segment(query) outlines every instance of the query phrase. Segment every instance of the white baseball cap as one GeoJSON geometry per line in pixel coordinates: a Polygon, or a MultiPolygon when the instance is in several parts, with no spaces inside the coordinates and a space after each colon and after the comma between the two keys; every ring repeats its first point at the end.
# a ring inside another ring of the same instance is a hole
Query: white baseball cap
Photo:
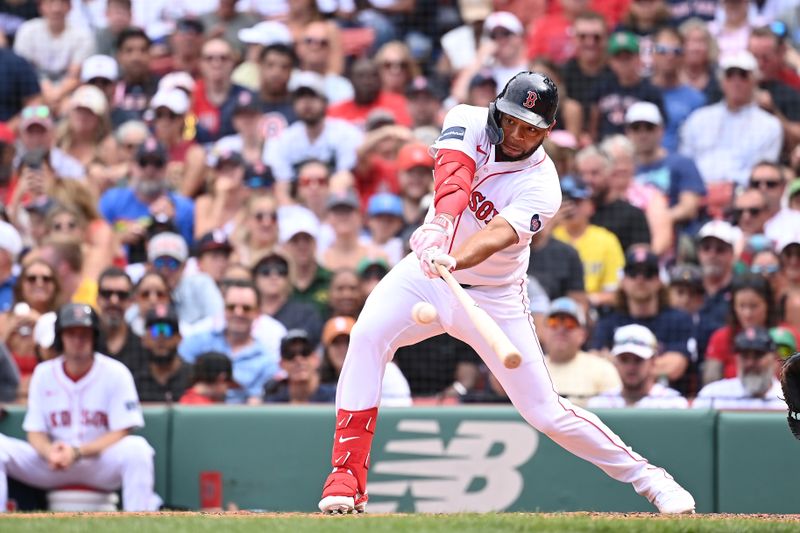
{"type": "Polygon", "coordinates": [[[292,209],[290,216],[281,216],[279,222],[279,239],[281,243],[285,243],[295,236],[301,233],[305,233],[309,235],[316,241],[318,237],[320,222],[313,212],[303,207],[297,206],[292,209]]]}
{"type": "Polygon", "coordinates": [[[91,85],[84,85],[77,88],[73,93],[70,99],[70,107],[73,109],[81,107],[86,108],[96,115],[101,117],[105,115],[108,109],[108,101],[104,93],[98,87],[91,85]]]}
{"type": "Polygon", "coordinates": [[[168,92],[174,89],[182,89],[191,94],[194,90],[196,82],[188,72],[182,71],[177,71],[175,72],[171,72],[162,77],[158,84],[157,93],[168,92]]]}
{"type": "Polygon", "coordinates": [[[289,91],[293,93],[303,88],[310,89],[319,96],[324,98],[326,95],[324,78],[318,73],[311,71],[296,71],[291,77],[288,84],[289,91]]]}
{"type": "Polygon", "coordinates": [[[778,241],[775,249],[779,254],[782,253],[785,248],[793,244],[800,244],[800,232],[796,231],[787,231],[778,241]]]}
{"type": "Polygon", "coordinates": [[[485,34],[489,34],[496,28],[501,27],[508,30],[517,35],[522,35],[524,32],[524,28],[521,22],[513,13],[505,11],[499,11],[493,13],[487,17],[484,23],[484,30],[485,34]]]}
{"type": "Polygon", "coordinates": [[[188,111],[190,104],[187,94],[182,90],[177,88],[166,91],[158,91],[153,97],[150,103],[150,107],[152,110],[156,110],[161,107],[165,107],[177,115],[183,115],[188,111]]]}
{"type": "Polygon", "coordinates": [[[16,262],[17,257],[22,249],[22,241],[19,233],[13,225],[4,221],[0,221],[0,250],[6,251],[12,257],[12,262],[16,262]]]}
{"type": "Polygon", "coordinates": [[[625,114],[625,124],[631,124],[637,122],[643,122],[658,125],[663,125],[663,120],[661,114],[657,106],[651,102],[641,101],[635,103],[629,107],[625,114]]]}
{"type": "Polygon", "coordinates": [[[728,222],[723,220],[712,220],[703,225],[697,235],[698,242],[706,238],[715,238],[722,241],[731,246],[735,246],[738,241],[741,237],[741,230],[728,222]]]}
{"type": "Polygon", "coordinates": [[[612,355],[617,356],[622,354],[629,353],[636,355],[644,359],[649,359],[658,353],[658,342],[651,330],[644,326],[637,324],[630,324],[621,327],[616,330],[614,334],[614,344],[612,350],[612,355]]]}
{"type": "Polygon", "coordinates": [[[726,54],[721,58],[719,63],[721,72],[724,72],[732,68],[736,68],[750,72],[758,72],[758,66],[757,61],[755,58],[748,50],[740,50],[738,51],[726,54]]]}
{"type": "Polygon", "coordinates": [[[237,34],[240,41],[246,44],[257,44],[263,46],[268,46],[274,44],[280,44],[289,45],[293,44],[293,40],[292,33],[286,25],[277,21],[263,21],[249,28],[241,29],[237,34]]]}
{"type": "Polygon", "coordinates": [[[182,263],[188,259],[189,255],[188,245],[184,239],[180,234],[169,232],[163,232],[156,235],[148,242],[147,251],[148,261],[152,262],[159,257],[167,256],[175,259],[182,263]]]}
{"type": "Polygon", "coordinates": [[[109,56],[100,54],[91,56],[85,60],[81,67],[80,80],[84,83],[96,78],[101,78],[113,81],[117,80],[119,76],[119,72],[118,65],[115,59],[109,56]]]}

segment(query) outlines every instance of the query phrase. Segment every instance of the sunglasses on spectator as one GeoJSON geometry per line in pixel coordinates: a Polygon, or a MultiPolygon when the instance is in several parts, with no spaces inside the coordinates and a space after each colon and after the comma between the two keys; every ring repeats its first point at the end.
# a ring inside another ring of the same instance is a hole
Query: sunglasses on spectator
{"type": "Polygon", "coordinates": [[[156,289],[145,289],[140,291],[139,291],[138,295],[143,298],[150,299],[153,295],[157,298],[162,299],[167,298],[167,292],[156,289]]]}
{"type": "Polygon", "coordinates": [[[102,298],[108,300],[115,296],[120,300],[127,300],[131,295],[130,291],[124,290],[104,289],[102,288],[98,290],[98,295],[102,298]]]}
{"type": "Polygon", "coordinates": [[[147,327],[150,337],[155,338],[162,337],[166,338],[170,338],[174,336],[176,332],[176,328],[170,323],[155,323],[147,327]]]}
{"type": "Polygon", "coordinates": [[[166,256],[158,257],[152,262],[154,267],[159,270],[164,269],[172,271],[176,271],[180,268],[181,264],[178,260],[172,257],[166,256]]]}
{"type": "Polygon", "coordinates": [[[756,217],[760,215],[764,211],[764,207],[751,207],[747,208],[735,208],[733,211],[734,217],[739,218],[743,215],[746,214],[752,217],[756,217]]]}
{"type": "Polygon", "coordinates": [[[24,108],[21,115],[23,120],[27,119],[36,118],[48,118],[51,116],[50,111],[48,107],[43,105],[35,106],[24,108]]]}
{"type": "Polygon", "coordinates": [[[329,39],[318,39],[311,37],[307,37],[303,39],[304,44],[311,46],[327,47],[329,44],[329,39]]]}
{"type": "Polygon", "coordinates": [[[730,68],[725,71],[725,78],[730,79],[736,77],[743,79],[749,79],[750,75],[750,72],[746,70],[738,68],[730,68]]]}
{"type": "Polygon", "coordinates": [[[624,272],[627,277],[634,278],[641,276],[647,279],[653,279],[658,277],[659,272],[657,268],[635,266],[633,267],[625,268],[624,272]]]}
{"type": "Polygon", "coordinates": [[[603,39],[604,35],[599,33],[577,33],[577,38],[582,41],[590,41],[595,43],[599,43],[603,39]]]}
{"type": "Polygon", "coordinates": [[[227,62],[231,60],[230,56],[226,54],[221,54],[217,55],[211,54],[202,56],[202,59],[207,62],[227,62]]]}
{"type": "Polygon", "coordinates": [[[266,263],[259,266],[256,270],[256,275],[261,276],[269,276],[275,274],[282,277],[288,276],[288,266],[284,263],[266,263]]]}
{"type": "Polygon", "coordinates": [[[749,183],[749,188],[760,189],[770,189],[770,190],[778,188],[782,183],[781,179],[775,180],[761,180],[751,179],[749,183]]]}
{"type": "Polygon", "coordinates": [[[777,273],[780,269],[779,265],[755,265],[750,267],[750,273],[758,275],[772,275],[777,273]]]}
{"type": "Polygon", "coordinates": [[[647,122],[643,122],[634,122],[628,125],[628,128],[632,131],[638,132],[639,131],[645,131],[650,132],[655,131],[657,125],[647,122]]]}
{"type": "Polygon", "coordinates": [[[137,161],[140,167],[145,168],[151,166],[157,169],[161,169],[165,167],[165,163],[163,160],[155,158],[144,158],[137,161]]]}
{"type": "Polygon", "coordinates": [[[277,220],[277,216],[275,212],[257,212],[253,214],[254,217],[259,223],[264,221],[265,219],[273,221],[277,220]]]}
{"type": "Polygon", "coordinates": [[[241,309],[243,313],[250,313],[254,311],[255,307],[251,305],[247,304],[231,303],[226,303],[225,308],[228,312],[234,312],[238,309],[241,309]]]}
{"type": "Polygon", "coordinates": [[[514,34],[510,31],[505,29],[499,28],[501,29],[496,29],[491,32],[489,36],[491,40],[496,40],[508,38],[514,34]]]}
{"type": "Polygon", "coordinates": [[[679,56],[683,54],[683,48],[679,46],[672,46],[660,44],[655,44],[654,50],[656,54],[665,55],[669,54],[679,56]]]}
{"type": "Polygon", "coordinates": [[[714,252],[718,254],[723,254],[732,251],[732,247],[726,243],[720,242],[716,242],[710,239],[706,239],[700,243],[700,250],[707,252],[714,252]]]}
{"type": "Polygon", "coordinates": [[[47,275],[41,275],[29,274],[24,277],[26,282],[31,284],[40,283],[45,284],[54,282],[54,277],[47,275]]]}
{"type": "Polygon", "coordinates": [[[571,316],[567,315],[555,315],[547,318],[547,326],[551,328],[555,328],[562,327],[568,330],[573,330],[580,327],[580,325],[577,319],[571,316]]]}
{"type": "Polygon", "coordinates": [[[298,180],[298,184],[301,186],[307,187],[311,185],[315,185],[322,186],[327,185],[328,181],[328,176],[299,176],[298,180]]]}
{"type": "Polygon", "coordinates": [[[281,353],[281,358],[284,360],[290,361],[299,356],[302,357],[309,357],[313,352],[309,349],[303,349],[301,350],[290,350],[285,353],[281,353]]]}

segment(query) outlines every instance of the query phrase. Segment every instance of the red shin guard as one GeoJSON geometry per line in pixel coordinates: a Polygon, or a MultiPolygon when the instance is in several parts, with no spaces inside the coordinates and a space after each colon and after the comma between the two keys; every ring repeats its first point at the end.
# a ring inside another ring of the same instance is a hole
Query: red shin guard
{"type": "Polygon", "coordinates": [[[357,480],[358,490],[361,494],[366,494],[367,472],[369,468],[370,453],[377,417],[378,408],[373,408],[360,411],[348,411],[340,408],[337,413],[337,424],[334,436],[334,442],[332,456],[332,465],[337,471],[344,469],[349,470],[357,480]]]}

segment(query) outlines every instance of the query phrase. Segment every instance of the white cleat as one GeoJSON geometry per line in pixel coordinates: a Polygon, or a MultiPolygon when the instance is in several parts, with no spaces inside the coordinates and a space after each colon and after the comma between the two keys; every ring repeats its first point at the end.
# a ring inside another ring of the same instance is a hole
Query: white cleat
{"type": "Polygon", "coordinates": [[[348,514],[353,513],[355,509],[354,498],[349,496],[328,496],[319,501],[318,507],[322,513],[329,514],[348,514]]]}
{"type": "Polygon", "coordinates": [[[653,498],[652,502],[658,509],[660,513],[667,514],[693,514],[695,511],[695,501],[691,494],[676,483],[675,484],[660,492],[653,498]]]}

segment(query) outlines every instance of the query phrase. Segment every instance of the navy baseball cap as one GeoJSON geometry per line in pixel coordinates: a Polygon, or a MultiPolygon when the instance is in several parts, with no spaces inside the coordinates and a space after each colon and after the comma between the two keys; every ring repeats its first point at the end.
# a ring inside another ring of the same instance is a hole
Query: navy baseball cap
{"type": "Polygon", "coordinates": [[[737,335],[734,340],[734,347],[737,352],[751,351],[760,352],[770,352],[776,350],[776,345],[766,328],[758,326],[746,328],[737,335]]]}
{"type": "Polygon", "coordinates": [[[305,344],[306,351],[310,354],[313,350],[313,347],[308,332],[303,329],[295,328],[297,329],[290,329],[283,338],[280,345],[280,353],[282,358],[287,359],[293,358],[294,352],[290,351],[290,347],[292,343],[298,341],[305,344]]]}
{"type": "Polygon", "coordinates": [[[177,328],[179,327],[179,320],[176,308],[172,303],[167,305],[159,305],[147,312],[145,319],[145,326],[148,327],[154,324],[160,324],[164,323],[169,324],[177,328]]]}
{"type": "Polygon", "coordinates": [[[199,257],[204,253],[211,251],[219,250],[231,253],[233,248],[228,238],[222,230],[215,230],[213,231],[209,232],[200,237],[195,244],[195,255],[199,257]]]}
{"type": "Polygon", "coordinates": [[[136,158],[137,162],[143,162],[141,161],[156,159],[164,163],[168,160],[168,156],[167,151],[163,144],[151,137],[145,140],[139,147],[136,154],[136,158]]]}
{"type": "Polygon", "coordinates": [[[658,271],[659,267],[659,261],[658,257],[645,247],[639,246],[629,248],[625,258],[625,270],[637,266],[643,266],[658,271]]]}

